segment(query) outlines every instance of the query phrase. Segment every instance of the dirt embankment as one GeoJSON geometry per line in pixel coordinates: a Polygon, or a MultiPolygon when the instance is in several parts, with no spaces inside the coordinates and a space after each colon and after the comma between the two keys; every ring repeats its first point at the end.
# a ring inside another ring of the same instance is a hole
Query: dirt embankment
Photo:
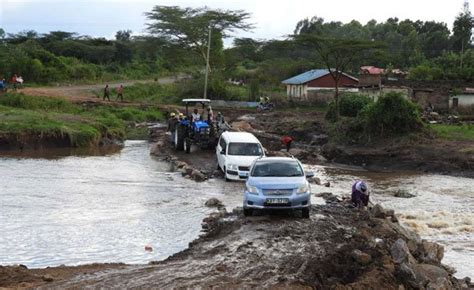
{"type": "Polygon", "coordinates": [[[436,173],[447,174],[454,174],[474,178],[474,162],[473,145],[468,142],[445,142],[432,140],[430,144],[428,141],[416,144],[388,144],[375,147],[353,146],[344,146],[333,144],[329,144],[323,147],[321,153],[329,160],[339,163],[361,166],[370,170],[413,170],[436,173]]]}
{"type": "Polygon", "coordinates": [[[203,221],[205,234],[190,244],[189,248],[168,258],[164,261],[137,266],[105,265],[101,268],[96,265],[69,268],[61,274],[63,267],[38,270],[21,270],[17,267],[0,267],[1,274],[0,287],[37,286],[48,288],[177,288],[292,288],[335,289],[469,289],[470,279],[458,280],[452,276],[453,270],[440,263],[444,252],[442,246],[422,240],[414,233],[400,226],[392,211],[384,209],[377,205],[367,212],[351,208],[348,203],[336,201],[329,193],[326,197],[329,204],[314,206],[310,219],[301,219],[284,214],[265,216],[244,217],[240,211],[215,213],[203,221]]]}
{"type": "MultiPolygon", "coordinates": [[[[370,170],[382,171],[409,170],[447,174],[456,174],[474,178],[474,156],[472,152],[473,142],[447,141],[432,139],[421,139],[416,142],[397,142],[390,140],[371,146],[361,146],[336,144],[327,133],[324,127],[324,113],[278,112],[259,114],[245,110],[235,110],[224,113],[231,115],[228,119],[234,130],[247,131],[257,136],[267,150],[269,156],[282,156],[291,154],[307,164],[320,164],[336,163],[360,166],[370,170]],[[283,135],[290,135],[296,138],[289,153],[284,152],[280,139],[283,135]]],[[[181,168],[188,165],[209,177],[219,173],[216,170],[215,151],[198,151],[191,154],[175,151],[171,146],[168,136],[163,136],[164,132],[156,132],[155,139],[159,143],[151,153],[161,156],[165,156],[177,164],[181,168]]]]}

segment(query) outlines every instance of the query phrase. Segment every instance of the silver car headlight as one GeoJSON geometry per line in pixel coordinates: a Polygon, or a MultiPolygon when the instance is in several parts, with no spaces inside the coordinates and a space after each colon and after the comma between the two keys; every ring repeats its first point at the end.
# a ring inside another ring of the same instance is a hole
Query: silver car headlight
{"type": "Polygon", "coordinates": [[[247,190],[250,194],[257,195],[258,195],[258,191],[257,187],[253,186],[247,185],[247,190]]]}
{"type": "Polygon", "coordinates": [[[306,193],[310,191],[309,185],[306,182],[306,184],[299,187],[298,188],[296,193],[298,194],[302,194],[306,193]]]}

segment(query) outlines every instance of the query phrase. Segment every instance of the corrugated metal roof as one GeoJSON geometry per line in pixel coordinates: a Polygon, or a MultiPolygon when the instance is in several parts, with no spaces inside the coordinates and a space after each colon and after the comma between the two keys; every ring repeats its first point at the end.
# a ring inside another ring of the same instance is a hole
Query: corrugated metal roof
{"type": "Polygon", "coordinates": [[[289,84],[294,85],[303,84],[315,79],[322,77],[330,73],[327,69],[314,69],[293,77],[286,80],[282,81],[283,84],[289,84]]]}
{"type": "MultiPolygon", "coordinates": [[[[282,81],[283,84],[292,85],[298,85],[303,84],[308,82],[322,77],[330,73],[327,69],[314,69],[293,77],[286,80],[282,81]]],[[[358,81],[358,79],[349,75],[345,73],[342,73],[343,75],[352,79],[356,81],[358,81]]]]}

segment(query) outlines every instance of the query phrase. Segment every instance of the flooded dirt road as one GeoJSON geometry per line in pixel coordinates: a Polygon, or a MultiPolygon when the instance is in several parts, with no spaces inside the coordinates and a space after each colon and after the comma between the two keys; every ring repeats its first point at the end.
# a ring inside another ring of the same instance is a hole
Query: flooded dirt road
{"type": "MultiPolygon", "coordinates": [[[[47,158],[20,155],[0,157],[0,173],[2,180],[0,222],[0,265],[24,264],[30,267],[58,266],[62,264],[73,265],[97,262],[120,262],[132,264],[140,264],[163,259],[186,248],[200,233],[202,219],[213,210],[204,206],[205,201],[212,197],[217,197],[230,209],[241,205],[243,183],[226,183],[218,178],[198,184],[172,171],[169,164],[149,156],[149,143],[140,141],[127,141],[121,152],[97,152],[90,156],[69,156],[64,152],[51,151],[47,158]],[[152,252],[144,251],[147,244],[153,248],[152,252]]],[[[474,204],[473,195],[474,181],[470,179],[438,175],[423,175],[411,173],[372,173],[350,168],[309,166],[323,182],[330,181],[332,187],[313,186],[313,192],[347,193],[353,179],[365,178],[373,188],[373,200],[395,209],[401,216],[401,221],[418,230],[422,237],[441,242],[447,247],[444,262],[455,267],[459,277],[474,276],[473,220],[474,204]],[[407,199],[393,197],[392,192],[403,188],[418,196],[407,199]]]]}
{"type": "Polygon", "coordinates": [[[0,194],[0,265],[23,264],[29,267],[57,266],[62,264],[73,265],[98,262],[146,263],[153,260],[163,259],[187,247],[189,243],[197,237],[201,229],[201,221],[211,211],[204,204],[208,198],[222,195],[223,188],[210,183],[197,186],[193,181],[182,178],[180,174],[171,172],[169,164],[149,157],[149,143],[140,141],[127,141],[121,153],[99,156],[108,152],[97,152],[98,156],[65,156],[64,150],[51,150],[42,153],[49,159],[16,156],[0,157],[0,172],[2,187],[0,194]],[[144,251],[145,244],[154,247],[152,252],[144,251]]]}

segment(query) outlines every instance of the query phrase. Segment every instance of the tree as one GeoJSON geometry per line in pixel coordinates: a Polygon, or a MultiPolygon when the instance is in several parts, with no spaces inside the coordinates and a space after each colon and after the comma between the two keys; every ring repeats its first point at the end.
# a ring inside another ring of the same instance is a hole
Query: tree
{"type": "Polygon", "coordinates": [[[131,38],[132,31],[130,30],[119,30],[121,31],[117,31],[115,37],[117,41],[125,42],[129,42],[131,38]]]}
{"type": "Polygon", "coordinates": [[[72,39],[78,34],[74,32],[55,31],[52,31],[47,34],[44,34],[42,38],[46,41],[62,41],[68,39],[72,39]]]}
{"type": "Polygon", "coordinates": [[[383,46],[376,42],[354,39],[328,38],[322,38],[316,35],[310,34],[302,34],[295,36],[296,41],[304,46],[315,50],[328,70],[335,84],[335,96],[334,100],[335,106],[335,119],[339,120],[339,82],[345,70],[351,65],[355,58],[364,52],[373,49],[381,48],[383,46]]]}
{"type": "Polygon", "coordinates": [[[246,22],[251,15],[241,10],[232,11],[230,10],[212,10],[206,7],[200,8],[182,8],[175,6],[155,6],[151,12],[144,13],[149,21],[147,29],[152,35],[165,38],[169,41],[181,47],[195,52],[206,62],[207,56],[208,34],[210,28],[220,34],[222,38],[230,37],[228,33],[237,30],[242,30],[247,31],[254,27],[246,22]]]}
{"type": "Polygon", "coordinates": [[[469,1],[465,0],[463,10],[456,18],[453,25],[453,30],[454,50],[461,53],[461,61],[460,66],[462,69],[463,63],[463,58],[464,50],[468,48],[472,43],[472,31],[474,27],[474,19],[469,8],[469,1]]]}

